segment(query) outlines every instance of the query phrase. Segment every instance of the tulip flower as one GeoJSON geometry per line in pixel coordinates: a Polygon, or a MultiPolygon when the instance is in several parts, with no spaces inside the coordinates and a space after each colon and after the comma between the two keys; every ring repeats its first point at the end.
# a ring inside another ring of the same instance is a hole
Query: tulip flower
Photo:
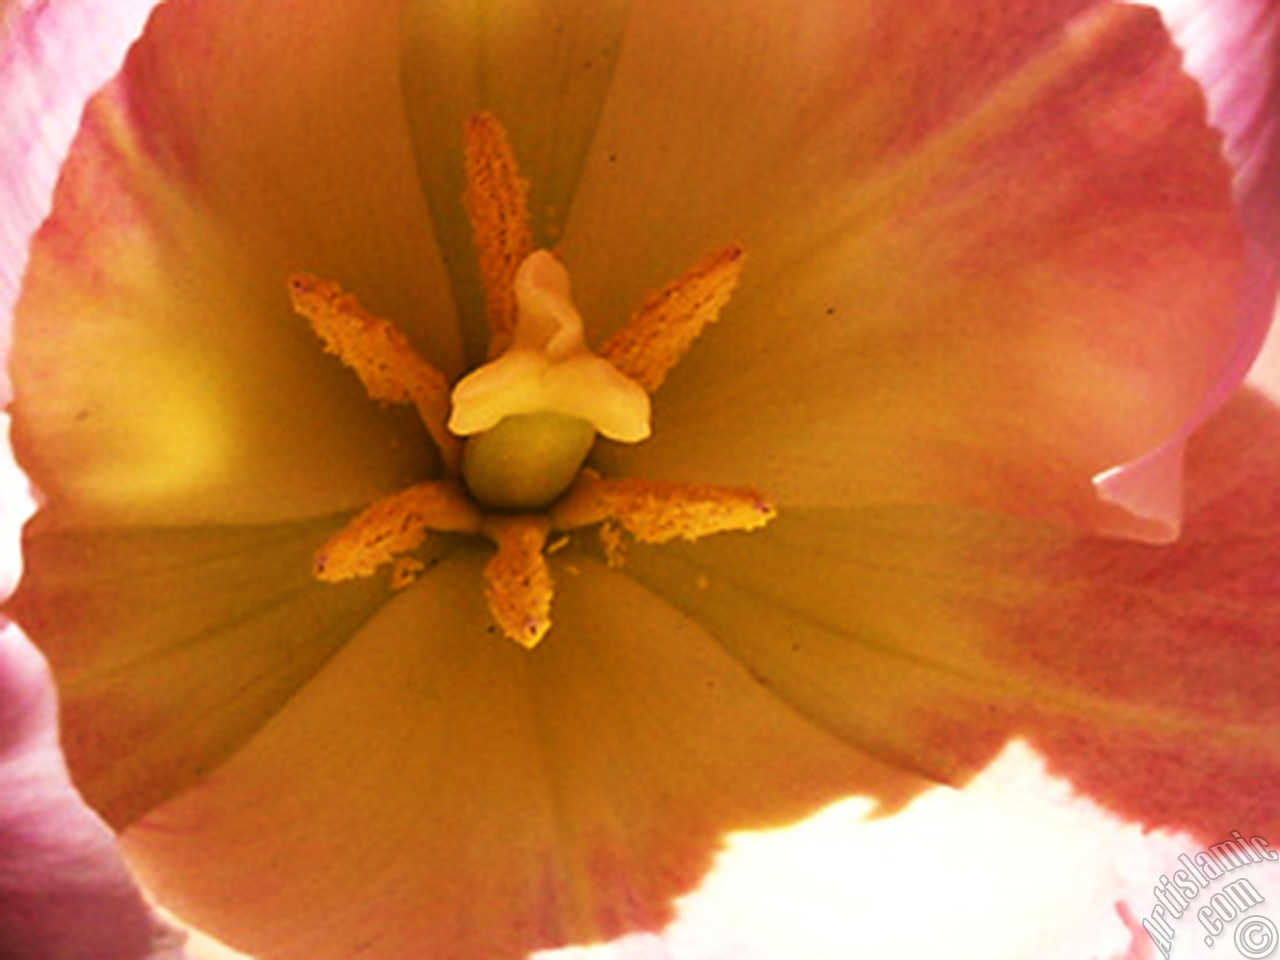
{"type": "Polygon", "coordinates": [[[867,796],[888,814],[932,783],[962,783],[1019,736],[1099,803],[1147,826],[1268,831],[1279,822],[1273,639],[1275,409],[1261,393],[1236,393],[1275,302],[1275,153],[1258,125],[1271,76],[1223,70],[1225,42],[1206,47],[1197,84],[1155,11],[1110,3],[532,3],[174,0],[157,8],[118,76],[90,101],[41,230],[5,257],[27,265],[12,310],[13,445],[42,502],[24,534],[25,575],[7,609],[53,669],[69,775],[162,904],[260,958],[510,957],[660,928],[729,832],[786,824],[843,796],[867,796]]]}

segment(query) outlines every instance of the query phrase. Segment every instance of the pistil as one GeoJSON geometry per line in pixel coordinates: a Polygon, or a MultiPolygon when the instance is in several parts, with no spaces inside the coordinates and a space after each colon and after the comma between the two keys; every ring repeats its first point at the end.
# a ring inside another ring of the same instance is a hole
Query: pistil
{"type": "Polygon", "coordinates": [[[572,484],[595,442],[596,432],[588,420],[553,412],[508,415],[491,428],[468,439],[463,455],[462,470],[467,488],[478,503],[499,511],[541,511],[554,503],[572,484]]]}
{"type": "Polygon", "coordinates": [[[635,443],[649,436],[650,401],[644,389],[587,348],[580,316],[571,302],[567,271],[548,251],[536,251],[521,264],[514,279],[518,319],[506,352],[462,379],[453,390],[449,431],[468,438],[462,476],[479,503],[496,510],[541,510],[550,506],[570,485],[586,457],[597,433],[618,442],[635,443]]]}

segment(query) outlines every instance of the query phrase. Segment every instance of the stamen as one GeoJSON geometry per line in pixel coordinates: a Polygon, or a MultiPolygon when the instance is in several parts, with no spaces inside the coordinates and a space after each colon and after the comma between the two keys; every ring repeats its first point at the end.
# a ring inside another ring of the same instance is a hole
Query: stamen
{"type": "Polygon", "coordinates": [[[583,470],[574,486],[551,511],[552,522],[557,529],[568,530],[613,520],[618,523],[641,543],[658,544],[677,538],[693,540],[719,532],[756,530],[776,517],[776,509],[757,491],[748,487],[719,487],[711,485],[639,479],[604,480],[592,471],[583,470]]]}
{"type": "MultiPolygon", "coordinates": [[[[333,583],[372,575],[380,567],[417,548],[424,542],[427,530],[462,533],[479,533],[483,521],[479,512],[455,481],[421,483],[377,500],[321,546],[314,557],[313,572],[316,578],[324,582],[333,583]]],[[[416,571],[411,563],[395,568],[396,587],[406,585],[405,577],[416,571]]]]}
{"type": "Polygon", "coordinates": [[[599,353],[627,377],[641,385],[651,394],[660,387],[665,377],[707,325],[715,321],[731,296],[742,271],[744,253],[740,247],[730,246],[713,252],[674,281],[649,297],[627,323],[604,343],[599,353]]]}
{"type": "Polygon", "coordinates": [[[508,517],[486,517],[484,533],[497,545],[497,552],[485,567],[486,595],[491,612],[507,637],[530,650],[539,643],[551,626],[550,611],[553,594],[553,583],[543,550],[550,531],[550,523],[544,515],[521,515],[508,517]]]}
{"type": "Polygon", "coordinates": [[[533,249],[527,202],[528,185],[520,174],[504,128],[490,113],[484,112],[468,119],[464,128],[464,167],[466,182],[463,202],[472,227],[486,303],[487,317],[491,333],[489,358],[496,357],[508,347],[516,325],[517,311],[514,284],[517,269],[533,249]]]}
{"type": "Polygon", "coordinates": [[[650,396],[710,322],[715,323],[738,283],[745,255],[737,245],[716,250],[648,299],[595,355],[586,344],[582,320],[572,302],[568,273],[548,250],[533,251],[526,181],[521,177],[505,129],[491,114],[479,113],[464,124],[464,205],[472,228],[490,333],[489,361],[460,380],[451,392],[443,376],[417,354],[409,340],[392,324],[371,315],[335,284],[302,274],[289,278],[293,309],[306,318],[327,349],[353,370],[374,400],[415,405],[453,477],[446,481],[421,483],[375,501],[315,553],[313,575],[328,584],[371,575],[387,565],[392,589],[408,587],[427,567],[414,553],[432,531],[485,535],[497,548],[484,569],[489,610],[506,637],[531,650],[550,630],[554,585],[546,557],[571,542],[564,532],[598,524],[607,564],[620,567],[627,536],[648,545],[763,527],[777,515],[773,506],[754,488],[631,479],[608,481],[581,466],[598,433],[615,442],[637,443],[650,435],[650,396]],[[562,534],[548,546],[552,529],[562,534]]]}
{"type": "Polygon", "coordinates": [[[461,452],[460,442],[448,430],[446,425],[450,411],[450,389],[443,375],[422,358],[407,339],[393,324],[368,313],[353,296],[344,292],[337,284],[304,274],[289,277],[288,286],[294,311],[306,319],[329,353],[334,354],[356,374],[372,399],[384,402],[414,404],[450,472],[456,472],[461,452]]]}

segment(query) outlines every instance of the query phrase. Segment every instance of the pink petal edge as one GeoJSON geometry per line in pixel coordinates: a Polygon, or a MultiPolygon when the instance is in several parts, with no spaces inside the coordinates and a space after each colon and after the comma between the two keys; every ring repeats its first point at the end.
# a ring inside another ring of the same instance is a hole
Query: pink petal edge
{"type": "Polygon", "coordinates": [[[120,857],[113,834],[85,807],[72,787],[56,740],[56,698],[44,660],[15,628],[0,630],[0,819],[0,954],[11,960],[177,960],[183,956],[181,934],[163,925],[153,914],[120,857]]]}
{"type": "Polygon", "coordinates": [[[1211,123],[1224,134],[1226,154],[1235,171],[1234,187],[1245,237],[1246,273],[1237,323],[1236,346],[1215,385],[1192,417],[1167,441],[1141,458],[1101,472],[1092,479],[1096,493],[1102,502],[1116,505],[1128,514],[1106,532],[1154,543],[1175,541],[1181,533],[1184,449],[1189,436],[1219,410],[1244,379],[1262,347],[1274,314],[1280,267],[1280,113],[1280,3],[1275,0],[1149,0],[1165,18],[1185,56],[1185,67],[1205,88],[1211,123]]]}
{"type": "MultiPolygon", "coordinates": [[[[0,130],[5,131],[0,147],[0,319],[0,354],[8,356],[9,324],[25,267],[30,238],[49,211],[54,185],[88,97],[117,71],[124,54],[158,0],[112,0],[110,4],[86,0],[8,0],[0,9],[0,130]]],[[[0,372],[0,401],[9,401],[8,376],[0,372]]]]}
{"type": "MultiPolygon", "coordinates": [[[[9,960],[181,960],[182,936],[156,919],[123,861],[113,835],[83,802],[73,786],[59,745],[56,692],[45,660],[14,626],[0,622],[0,955],[9,960]]],[[[25,479],[12,461],[0,429],[0,543],[7,549],[0,557],[0,595],[12,589],[18,568],[18,530],[32,506],[25,479]]]]}
{"type": "MultiPolygon", "coordinates": [[[[70,782],[57,740],[56,693],[45,661],[21,633],[6,622],[0,630],[0,954],[11,960],[157,960],[182,958],[182,936],[154,915],[120,856],[113,835],[83,803],[70,782]]],[[[0,9],[0,129],[5,130],[0,176],[0,357],[8,352],[10,319],[25,267],[29,239],[48,212],[54,184],[88,96],[114,72],[156,0],[116,0],[111,5],[73,0],[40,3],[14,0],[0,9]]],[[[24,480],[14,466],[5,441],[0,463],[5,475],[0,486],[0,520],[7,544],[17,544],[19,527],[30,509],[24,480]]],[[[17,557],[0,557],[0,594],[8,594],[17,578],[17,557]]],[[[0,401],[8,400],[8,379],[0,372],[0,401]]]]}

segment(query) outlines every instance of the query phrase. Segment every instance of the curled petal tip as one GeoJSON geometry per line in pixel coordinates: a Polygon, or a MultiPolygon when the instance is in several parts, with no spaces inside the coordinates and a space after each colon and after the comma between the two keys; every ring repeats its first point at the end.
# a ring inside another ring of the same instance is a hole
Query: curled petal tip
{"type": "Polygon", "coordinates": [[[1092,478],[1093,487],[1100,502],[1120,510],[1103,518],[1101,533],[1153,544],[1164,544],[1176,541],[1180,535],[1183,509],[1183,443],[1179,441],[1167,445],[1139,459],[1103,471],[1092,478]]]}

